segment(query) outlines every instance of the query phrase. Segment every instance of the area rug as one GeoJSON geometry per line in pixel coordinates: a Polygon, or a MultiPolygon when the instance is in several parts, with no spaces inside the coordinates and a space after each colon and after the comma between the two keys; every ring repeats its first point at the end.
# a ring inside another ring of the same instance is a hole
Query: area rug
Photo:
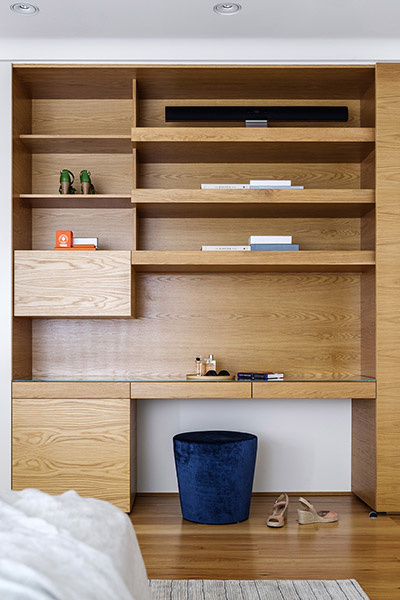
{"type": "Polygon", "coordinates": [[[370,600],[356,580],[350,580],[232,580],[228,581],[210,580],[150,580],[152,600],[370,600]]]}

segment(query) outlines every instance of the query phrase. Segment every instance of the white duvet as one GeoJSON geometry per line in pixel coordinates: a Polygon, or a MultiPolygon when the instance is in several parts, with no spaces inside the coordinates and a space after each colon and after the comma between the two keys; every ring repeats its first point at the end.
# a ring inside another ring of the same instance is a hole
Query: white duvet
{"type": "Polygon", "coordinates": [[[21,492],[0,492],[0,600],[150,600],[150,596],[145,568],[133,527],[127,515],[107,502],[89,498],[82,498],[72,490],[58,496],[50,496],[37,490],[28,489],[21,492]]]}

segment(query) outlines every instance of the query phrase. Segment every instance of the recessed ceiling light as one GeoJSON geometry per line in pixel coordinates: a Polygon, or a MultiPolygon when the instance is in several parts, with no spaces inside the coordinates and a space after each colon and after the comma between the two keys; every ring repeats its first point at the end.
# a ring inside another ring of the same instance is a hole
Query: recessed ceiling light
{"type": "Polygon", "coordinates": [[[12,4],[10,7],[11,10],[19,14],[30,16],[36,15],[39,11],[39,9],[37,6],[27,3],[15,3],[17,4],[12,4]]]}
{"type": "Polygon", "coordinates": [[[215,5],[213,9],[217,14],[226,15],[230,15],[238,13],[241,9],[243,7],[239,4],[235,3],[220,3],[215,5]]]}

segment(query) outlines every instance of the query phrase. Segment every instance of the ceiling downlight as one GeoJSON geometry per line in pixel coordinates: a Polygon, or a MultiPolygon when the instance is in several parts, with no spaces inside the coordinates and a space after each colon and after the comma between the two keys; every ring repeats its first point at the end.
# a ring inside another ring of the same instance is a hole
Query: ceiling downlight
{"type": "Polygon", "coordinates": [[[36,15],[40,11],[38,7],[32,4],[21,2],[23,3],[16,3],[11,5],[10,8],[15,13],[28,16],[32,16],[36,15]]]}
{"type": "Polygon", "coordinates": [[[230,3],[220,3],[216,4],[213,8],[214,12],[221,15],[230,15],[237,14],[242,8],[241,4],[236,3],[232,3],[228,2],[230,3]]]}

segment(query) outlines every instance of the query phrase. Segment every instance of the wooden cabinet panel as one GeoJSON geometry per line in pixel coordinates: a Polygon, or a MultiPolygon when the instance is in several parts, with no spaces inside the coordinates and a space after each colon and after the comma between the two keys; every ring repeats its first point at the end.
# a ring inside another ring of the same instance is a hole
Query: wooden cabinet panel
{"type": "Polygon", "coordinates": [[[12,415],[13,419],[13,455],[12,488],[17,491],[31,486],[51,494],[59,494],[74,488],[81,496],[94,497],[111,502],[128,513],[131,506],[131,435],[134,435],[134,429],[130,424],[132,406],[130,399],[22,399],[14,398],[12,415]]]}
{"type": "Polygon", "coordinates": [[[154,399],[160,398],[173,399],[210,399],[251,398],[251,382],[184,382],[131,382],[131,398],[154,399]]]}
{"type": "Polygon", "coordinates": [[[60,398],[71,399],[97,398],[101,399],[114,398],[122,399],[125,398],[130,398],[130,382],[69,382],[36,382],[28,381],[26,382],[13,382],[12,387],[12,398],[41,398],[56,399],[60,398]]]}
{"type": "Polygon", "coordinates": [[[129,251],[64,251],[15,251],[15,262],[14,315],[19,316],[44,317],[69,317],[73,316],[86,317],[127,317],[132,315],[132,278],[130,262],[131,256],[129,251]]]}
{"type": "Polygon", "coordinates": [[[253,382],[253,398],[313,398],[324,399],[347,398],[376,398],[376,386],[375,382],[317,382],[314,383],[310,382],[253,382]]]}

